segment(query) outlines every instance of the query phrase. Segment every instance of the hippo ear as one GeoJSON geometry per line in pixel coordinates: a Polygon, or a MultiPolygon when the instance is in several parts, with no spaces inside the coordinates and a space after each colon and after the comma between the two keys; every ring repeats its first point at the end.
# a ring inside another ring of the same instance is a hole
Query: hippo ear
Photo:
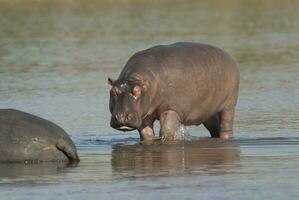
{"type": "Polygon", "coordinates": [[[107,81],[109,85],[113,86],[114,84],[114,80],[111,78],[109,76],[107,81]]]}

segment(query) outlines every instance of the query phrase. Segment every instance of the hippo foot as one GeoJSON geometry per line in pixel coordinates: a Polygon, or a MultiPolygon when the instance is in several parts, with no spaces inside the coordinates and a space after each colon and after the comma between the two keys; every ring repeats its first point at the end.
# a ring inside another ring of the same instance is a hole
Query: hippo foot
{"type": "Polygon", "coordinates": [[[220,132],[220,138],[223,139],[232,139],[233,137],[233,132],[231,131],[223,131],[225,132],[220,132]]]}
{"type": "Polygon", "coordinates": [[[179,140],[177,136],[176,138],[176,134],[165,134],[161,137],[161,141],[163,142],[172,141],[179,140]]]}
{"type": "Polygon", "coordinates": [[[146,127],[139,131],[141,141],[152,141],[154,138],[154,133],[153,129],[149,126],[146,126],[146,127]]]}

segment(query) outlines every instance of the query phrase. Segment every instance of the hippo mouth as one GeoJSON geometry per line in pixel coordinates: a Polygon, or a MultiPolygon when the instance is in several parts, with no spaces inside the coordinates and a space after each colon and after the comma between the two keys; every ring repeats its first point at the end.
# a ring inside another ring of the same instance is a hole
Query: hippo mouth
{"type": "Polygon", "coordinates": [[[126,126],[122,126],[116,129],[119,129],[117,130],[126,131],[131,131],[136,129],[131,127],[126,126]]]}

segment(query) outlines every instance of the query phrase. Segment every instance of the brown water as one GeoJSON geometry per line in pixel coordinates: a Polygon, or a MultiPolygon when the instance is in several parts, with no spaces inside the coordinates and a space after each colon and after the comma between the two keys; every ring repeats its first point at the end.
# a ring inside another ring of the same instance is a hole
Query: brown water
{"type": "Polygon", "coordinates": [[[259,199],[298,199],[299,195],[299,54],[299,2],[274,0],[252,1],[231,0],[227,1],[154,1],[150,3],[146,1],[124,0],[114,3],[110,1],[36,1],[0,0],[0,108],[15,108],[29,112],[51,120],[63,127],[71,136],[77,146],[82,161],[75,167],[62,164],[22,165],[0,164],[0,199],[83,199],[259,199]],[[209,139],[207,131],[202,127],[187,127],[188,133],[197,138],[192,141],[163,145],[158,143],[152,146],[138,145],[138,134],[134,132],[125,134],[109,128],[108,92],[109,88],[106,82],[108,76],[116,78],[129,56],[139,50],[158,44],[167,44],[177,41],[193,41],[213,44],[226,50],[238,61],[241,73],[240,93],[235,128],[235,140],[225,141],[209,139]]]}

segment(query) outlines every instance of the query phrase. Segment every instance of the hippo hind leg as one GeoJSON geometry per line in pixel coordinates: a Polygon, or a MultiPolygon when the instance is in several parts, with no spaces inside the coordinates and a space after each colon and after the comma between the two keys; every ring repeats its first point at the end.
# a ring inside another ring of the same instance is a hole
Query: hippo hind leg
{"type": "Polygon", "coordinates": [[[225,139],[231,139],[233,136],[233,127],[235,111],[235,108],[230,108],[232,109],[224,109],[224,110],[220,112],[220,132],[219,134],[220,138],[225,139]]]}
{"type": "Polygon", "coordinates": [[[235,108],[231,108],[233,109],[225,109],[222,111],[216,114],[203,123],[206,128],[208,129],[211,135],[211,137],[216,138],[229,139],[233,137],[233,125],[235,110],[235,108]]]}
{"type": "Polygon", "coordinates": [[[78,154],[77,154],[75,146],[69,142],[62,139],[60,140],[56,143],[56,148],[61,151],[61,152],[65,154],[65,155],[69,160],[69,161],[73,162],[77,162],[80,161],[78,154]]]}
{"type": "Polygon", "coordinates": [[[204,122],[203,123],[206,128],[207,128],[210,133],[212,138],[219,138],[220,136],[220,121],[219,117],[220,119],[219,113],[216,114],[204,122]]]}

